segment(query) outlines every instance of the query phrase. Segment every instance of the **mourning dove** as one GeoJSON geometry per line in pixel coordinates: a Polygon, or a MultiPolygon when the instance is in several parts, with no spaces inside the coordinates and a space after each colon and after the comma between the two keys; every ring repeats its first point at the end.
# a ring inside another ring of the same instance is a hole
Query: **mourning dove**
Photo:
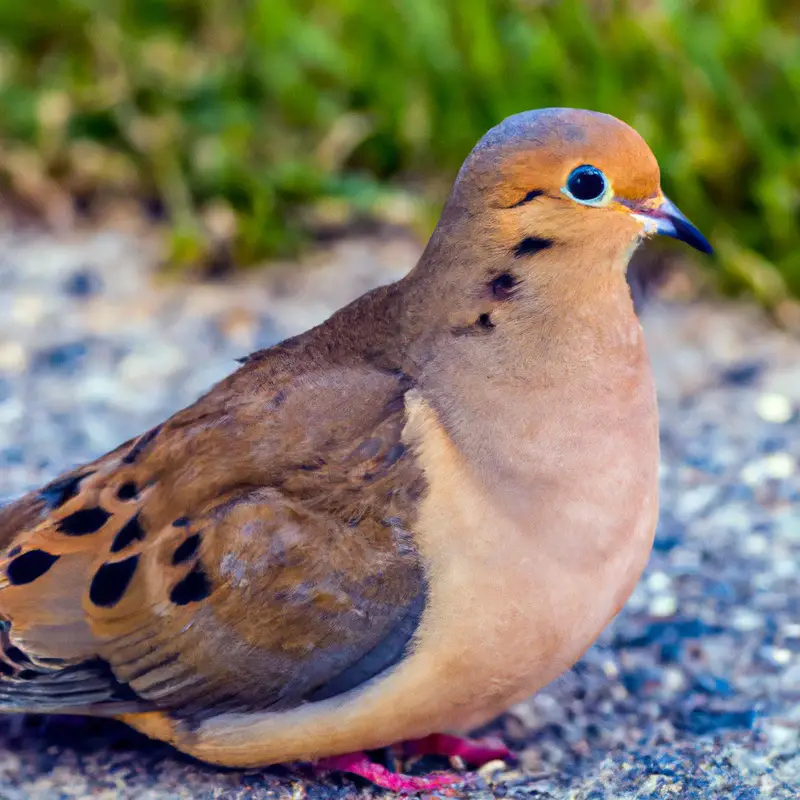
{"type": "Polygon", "coordinates": [[[662,193],[656,159],[636,131],[609,115],[580,110],[549,109],[513,115],[487,133],[466,159],[424,254],[406,278],[363,295],[315,328],[258,353],[194,404],[97,460],[73,470],[0,511],[1,710],[111,715],[204,761],[240,768],[303,760],[358,774],[399,792],[445,785],[453,776],[407,777],[370,762],[362,752],[411,739],[407,753],[434,750],[477,762],[508,752],[500,745],[463,743],[453,735],[479,726],[548,683],[578,659],[629,597],[649,555],[657,516],[659,448],[656,397],[644,342],[625,279],[627,262],[640,240],[660,232],[710,253],[707,241],[662,193]]]}

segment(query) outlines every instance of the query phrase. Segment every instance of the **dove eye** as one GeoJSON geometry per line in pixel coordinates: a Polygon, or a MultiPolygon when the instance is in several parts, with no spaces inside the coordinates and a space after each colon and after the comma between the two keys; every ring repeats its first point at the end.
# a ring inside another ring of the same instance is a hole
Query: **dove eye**
{"type": "Polygon", "coordinates": [[[573,170],[568,177],[563,191],[570,197],[580,203],[590,205],[602,205],[610,194],[610,184],[601,170],[590,165],[581,165],[573,170]]]}

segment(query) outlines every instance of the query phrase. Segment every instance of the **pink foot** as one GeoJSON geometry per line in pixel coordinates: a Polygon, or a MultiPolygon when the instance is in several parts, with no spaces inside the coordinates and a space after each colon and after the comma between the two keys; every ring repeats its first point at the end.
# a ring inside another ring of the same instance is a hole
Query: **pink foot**
{"type": "Polygon", "coordinates": [[[465,782],[468,778],[464,776],[441,774],[419,777],[395,773],[382,766],[371,761],[364,752],[323,758],[315,763],[316,769],[346,772],[357,775],[371,782],[377,786],[401,794],[414,794],[435,790],[465,782]]]}
{"type": "Polygon", "coordinates": [[[498,737],[492,737],[476,740],[445,734],[432,734],[421,739],[407,741],[403,745],[403,750],[406,755],[436,755],[461,758],[463,762],[471,766],[479,767],[493,760],[514,760],[514,755],[498,737]]]}

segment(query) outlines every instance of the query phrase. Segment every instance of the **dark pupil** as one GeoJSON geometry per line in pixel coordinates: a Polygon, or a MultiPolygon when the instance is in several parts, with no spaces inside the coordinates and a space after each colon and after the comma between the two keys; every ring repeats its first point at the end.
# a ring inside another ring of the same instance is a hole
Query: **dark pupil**
{"type": "Polygon", "coordinates": [[[601,172],[592,168],[578,169],[570,176],[568,183],[569,190],[574,197],[579,200],[591,200],[596,199],[601,196],[605,190],[605,180],[601,172]]]}

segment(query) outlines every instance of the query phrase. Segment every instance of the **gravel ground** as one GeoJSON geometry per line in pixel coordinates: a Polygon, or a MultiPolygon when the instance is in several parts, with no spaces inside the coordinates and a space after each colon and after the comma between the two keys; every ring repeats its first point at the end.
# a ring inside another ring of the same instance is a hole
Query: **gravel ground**
{"type": "MultiPolygon", "coordinates": [[[[495,724],[519,754],[518,765],[490,764],[465,796],[594,800],[606,798],[796,798],[800,793],[800,377],[800,343],[771,330],[755,310],[744,306],[656,301],[643,314],[661,395],[663,513],[648,571],[622,614],[575,669],[495,724]]],[[[300,268],[287,263],[224,283],[177,285],[154,278],[159,242],[140,232],[111,231],[52,235],[0,226],[0,498],[12,496],[148,427],[185,404],[234,367],[233,358],[305,328],[371,285],[397,277],[415,261],[418,247],[406,239],[359,239],[338,243],[300,268]]],[[[338,777],[322,784],[279,768],[254,772],[219,771],[189,760],[114,723],[56,718],[0,718],[0,800],[51,798],[333,798],[381,796],[363,784],[338,777]]]]}

